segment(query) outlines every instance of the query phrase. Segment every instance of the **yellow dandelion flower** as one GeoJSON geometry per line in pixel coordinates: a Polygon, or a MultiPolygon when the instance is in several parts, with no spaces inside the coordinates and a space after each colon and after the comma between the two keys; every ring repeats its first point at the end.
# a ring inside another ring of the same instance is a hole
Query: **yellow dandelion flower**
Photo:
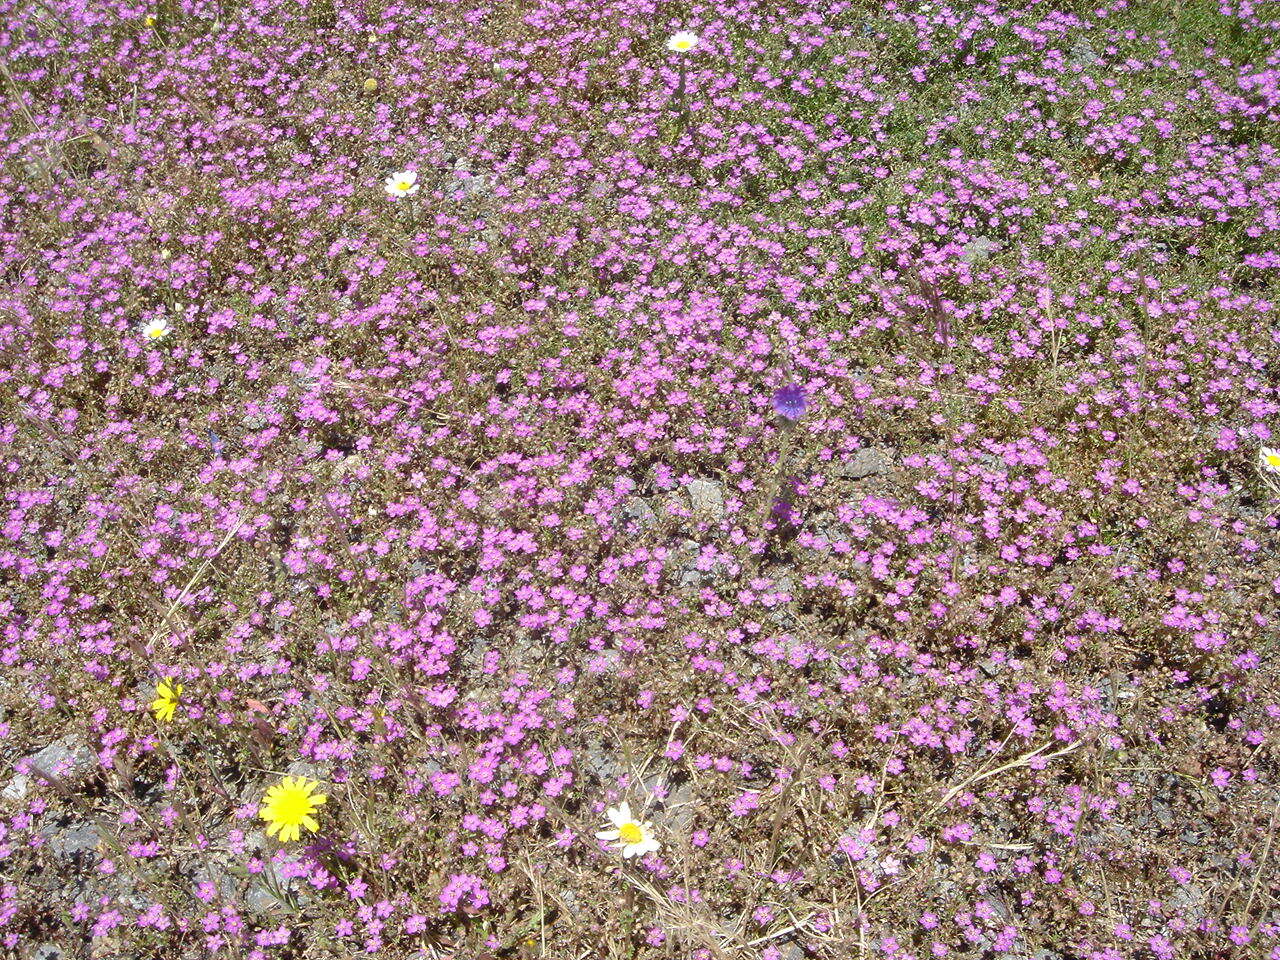
{"type": "Polygon", "coordinates": [[[183,689],[183,685],[175,682],[171,676],[158,682],[155,692],[157,697],[149,705],[157,720],[168,723],[173,720],[183,689]]]}
{"type": "Polygon", "coordinates": [[[277,835],[281,843],[299,839],[301,826],[314,833],[319,830],[319,826],[313,815],[318,807],[326,802],[327,796],[313,793],[321,785],[304,777],[286,777],[266,791],[263,805],[259,812],[260,818],[268,823],[267,835],[277,835]]]}

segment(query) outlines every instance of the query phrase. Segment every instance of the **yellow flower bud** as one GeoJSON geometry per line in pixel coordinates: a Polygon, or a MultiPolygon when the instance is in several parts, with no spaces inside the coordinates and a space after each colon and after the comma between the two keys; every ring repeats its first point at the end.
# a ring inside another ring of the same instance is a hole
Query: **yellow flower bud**
{"type": "Polygon", "coordinates": [[[370,77],[365,80],[363,84],[363,90],[367,93],[372,93],[376,91],[378,87],[378,81],[374,78],[370,77]]]}

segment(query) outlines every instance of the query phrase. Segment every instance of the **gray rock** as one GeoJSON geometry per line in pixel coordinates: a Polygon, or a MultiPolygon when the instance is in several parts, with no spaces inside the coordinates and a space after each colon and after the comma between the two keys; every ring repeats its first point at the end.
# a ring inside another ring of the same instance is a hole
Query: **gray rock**
{"type": "Polygon", "coordinates": [[[986,237],[977,237],[967,243],[962,249],[959,260],[964,263],[971,265],[986,260],[994,253],[1001,249],[1000,244],[986,237]]]}
{"type": "Polygon", "coordinates": [[[1102,62],[1097,54],[1088,40],[1083,38],[1078,38],[1072,46],[1069,53],[1069,64],[1082,67],[1089,66],[1102,62]]]}
{"type": "Polygon", "coordinates": [[[42,773],[56,778],[69,786],[74,786],[84,781],[97,766],[96,754],[78,735],[72,734],[47,746],[26,759],[30,763],[32,774],[37,777],[42,773]]]}
{"type": "Polygon", "coordinates": [[[480,664],[492,645],[490,639],[482,634],[476,634],[466,646],[464,657],[466,662],[472,666],[480,664]]]}
{"type": "Polygon", "coordinates": [[[78,856],[93,853],[101,841],[100,833],[96,825],[89,823],[81,823],[70,826],[64,829],[49,829],[47,836],[49,849],[57,856],[64,859],[72,859],[78,856]]]}
{"type": "Polygon", "coordinates": [[[306,906],[313,898],[305,881],[287,876],[284,868],[298,863],[301,858],[298,854],[287,853],[279,860],[271,848],[272,843],[262,831],[255,831],[246,837],[250,849],[257,847],[266,867],[264,873],[250,876],[248,887],[245,893],[245,902],[250,909],[260,913],[282,910],[291,911],[295,906],[306,906]]]}
{"type": "Polygon", "coordinates": [[[61,947],[50,942],[44,942],[37,945],[28,953],[21,955],[28,960],[70,960],[71,955],[61,947]]]}
{"type": "Polygon", "coordinates": [[[717,482],[699,479],[690,481],[686,487],[690,500],[692,509],[696,517],[717,521],[721,520],[725,515],[724,494],[722,486],[717,482]]]}
{"type": "Polygon", "coordinates": [[[582,908],[576,896],[572,890],[566,887],[553,892],[553,895],[572,917],[577,918],[582,917],[582,908]]]}
{"type": "Polygon", "coordinates": [[[113,960],[126,954],[124,939],[120,933],[114,931],[102,937],[93,937],[89,939],[87,956],[89,960],[113,960]]]}
{"type": "Polygon", "coordinates": [[[657,515],[647,501],[639,497],[630,497],[622,505],[618,515],[624,525],[634,524],[641,532],[647,531],[656,525],[658,521],[657,515]]]}
{"type": "Polygon", "coordinates": [[[892,452],[885,447],[870,447],[857,450],[850,459],[837,467],[836,476],[848,480],[858,480],[886,473],[892,468],[892,452]]]}
{"type": "Polygon", "coordinates": [[[13,778],[7,786],[0,793],[1,798],[14,802],[20,802],[26,799],[30,792],[32,784],[31,778],[25,775],[19,774],[13,778]]]}
{"type": "Polygon", "coordinates": [[[1007,461],[1000,457],[993,454],[981,454],[974,459],[976,463],[987,470],[994,473],[1009,472],[1012,468],[1007,461]]]}
{"type": "MultiPolygon", "coordinates": [[[[664,790],[665,796],[661,802],[660,816],[663,829],[675,835],[683,835],[689,832],[693,822],[695,806],[692,782],[685,781],[677,784],[668,790],[664,790]]],[[[661,787],[666,788],[666,782],[662,782],[661,787]]]]}
{"type": "MultiPolygon", "coordinates": [[[[647,796],[653,805],[649,807],[645,817],[656,816],[655,811],[664,809],[663,802],[656,800],[665,793],[663,775],[659,772],[643,773],[625,762],[625,758],[617,754],[607,745],[600,741],[590,741],[584,753],[578,755],[578,765],[581,770],[594,776],[607,788],[617,787],[623,779],[627,781],[628,799],[634,811],[646,805],[638,799],[647,796]]],[[[671,802],[669,796],[665,803],[671,802]]]]}
{"type": "Polygon", "coordinates": [[[769,612],[765,614],[765,619],[783,629],[790,629],[797,621],[797,605],[794,600],[796,586],[794,578],[790,576],[782,576],[775,585],[774,592],[787,594],[793,597],[792,601],[779,604],[769,609],[769,612]]]}
{"type": "Polygon", "coordinates": [[[1206,907],[1207,899],[1204,889],[1197,884],[1193,883],[1175,888],[1166,899],[1167,903],[1175,909],[1188,911],[1193,914],[1200,915],[1206,907]]]}
{"type": "Polygon", "coordinates": [[[491,192],[493,188],[491,178],[483,175],[471,175],[460,178],[460,183],[465,197],[482,196],[491,192]]]}
{"type": "Polygon", "coordinates": [[[31,180],[43,182],[52,178],[58,166],[58,162],[55,154],[46,155],[32,154],[22,162],[24,172],[31,180]]]}
{"type": "Polygon", "coordinates": [[[828,511],[822,511],[813,516],[807,527],[822,544],[828,546],[842,539],[845,533],[835,513],[828,511]]]}
{"type": "Polygon", "coordinates": [[[453,166],[453,171],[457,182],[462,191],[465,198],[484,195],[492,192],[494,184],[494,178],[490,175],[475,173],[468,158],[460,158],[453,166]]]}
{"type": "Polygon", "coordinates": [[[361,466],[363,462],[363,458],[358,454],[351,454],[333,462],[332,468],[333,476],[337,479],[341,479],[361,466]]]}
{"type": "Polygon", "coordinates": [[[328,773],[327,769],[313,763],[303,760],[299,760],[290,764],[286,771],[289,776],[296,777],[303,777],[317,781],[326,781],[328,773]]]}
{"type": "Polygon", "coordinates": [[[588,743],[585,755],[581,755],[580,764],[584,769],[592,774],[605,784],[610,785],[629,772],[627,767],[618,761],[602,742],[596,741],[588,743]]]}
{"type": "Polygon", "coordinates": [[[718,558],[710,570],[699,569],[697,565],[701,547],[695,540],[686,539],[677,547],[673,567],[678,575],[677,582],[681,587],[696,588],[723,579],[727,571],[723,560],[718,558]]]}
{"type": "Polygon", "coordinates": [[[220,896],[227,901],[233,901],[236,896],[238,885],[234,877],[224,869],[222,865],[210,863],[198,863],[190,875],[191,889],[194,893],[202,883],[212,883],[220,896]]]}
{"type": "Polygon", "coordinates": [[[282,905],[281,901],[270,889],[267,884],[256,879],[250,884],[245,897],[245,903],[252,912],[260,914],[268,912],[282,905]]]}

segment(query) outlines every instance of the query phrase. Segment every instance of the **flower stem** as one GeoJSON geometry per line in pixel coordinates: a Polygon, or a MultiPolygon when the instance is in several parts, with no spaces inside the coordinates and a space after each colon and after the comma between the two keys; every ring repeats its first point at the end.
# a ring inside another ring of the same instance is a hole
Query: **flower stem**
{"type": "Polygon", "coordinates": [[[769,520],[774,503],[782,487],[786,474],[786,465],[789,460],[794,440],[794,422],[784,419],[781,424],[782,436],[776,465],[767,494],[763,502],[759,523],[761,527],[769,520]]]}

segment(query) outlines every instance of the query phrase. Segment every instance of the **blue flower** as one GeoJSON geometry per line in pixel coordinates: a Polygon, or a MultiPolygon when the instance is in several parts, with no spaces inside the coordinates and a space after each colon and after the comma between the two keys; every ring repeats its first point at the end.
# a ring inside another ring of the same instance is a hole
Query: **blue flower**
{"type": "Polygon", "coordinates": [[[803,415],[807,408],[807,400],[803,388],[797,384],[793,383],[781,388],[774,393],[773,400],[773,407],[777,415],[791,421],[797,420],[803,415]]]}

